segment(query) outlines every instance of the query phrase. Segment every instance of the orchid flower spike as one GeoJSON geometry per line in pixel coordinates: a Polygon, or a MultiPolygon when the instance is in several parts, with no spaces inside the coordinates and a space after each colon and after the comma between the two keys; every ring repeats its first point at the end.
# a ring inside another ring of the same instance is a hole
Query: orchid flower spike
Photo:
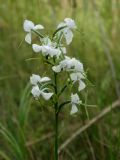
{"type": "Polygon", "coordinates": [[[23,26],[25,32],[27,32],[27,35],[25,37],[25,41],[29,44],[31,44],[32,39],[31,41],[32,37],[32,30],[36,30],[34,31],[44,29],[44,28],[41,24],[35,25],[32,21],[26,20],[25,20],[23,26]]]}

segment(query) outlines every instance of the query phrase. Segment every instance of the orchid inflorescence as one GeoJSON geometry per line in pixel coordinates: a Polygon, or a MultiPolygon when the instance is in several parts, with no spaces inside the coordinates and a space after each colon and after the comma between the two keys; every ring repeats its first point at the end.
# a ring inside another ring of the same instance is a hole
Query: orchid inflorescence
{"type": "MultiPolygon", "coordinates": [[[[71,112],[69,113],[73,114],[77,112],[78,110],[77,105],[80,105],[82,102],[79,97],[78,92],[82,91],[86,86],[85,82],[84,81],[86,77],[84,70],[83,65],[80,61],[75,58],[73,58],[66,56],[67,52],[66,49],[65,44],[69,45],[72,41],[73,37],[73,31],[77,28],[75,22],[70,18],[65,18],[63,23],[58,24],[56,31],[53,34],[52,39],[48,36],[44,36],[43,34],[38,31],[40,31],[44,29],[43,25],[40,24],[36,25],[31,21],[27,20],[24,21],[23,29],[28,33],[25,37],[25,41],[29,44],[31,44],[32,43],[32,48],[34,52],[39,54],[42,55],[48,64],[50,64],[52,70],[55,76],[60,75],[58,74],[62,72],[67,73],[67,82],[70,82],[66,85],[71,85],[72,83],[73,87],[78,81],[78,89],[77,93],[73,93],[73,91],[71,91],[70,99],[66,101],[68,102],[72,105],[71,112]],[[39,43],[41,44],[35,44],[33,43],[32,42],[32,34],[36,34],[39,38],[40,42],[39,43]]],[[[39,75],[33,74],[30,78],[30,82],[32,86],[32,88],[31,92],[35,99],[40,99],[41,97],[45,100],[55,99],[54,98],[55,95],[59,96],[58,95],[56,91],[56,83],[53,84],[55,90],[48,88],[48,85],[52,84],[52,79],[48,77],[40,77],[39,75]]]]}

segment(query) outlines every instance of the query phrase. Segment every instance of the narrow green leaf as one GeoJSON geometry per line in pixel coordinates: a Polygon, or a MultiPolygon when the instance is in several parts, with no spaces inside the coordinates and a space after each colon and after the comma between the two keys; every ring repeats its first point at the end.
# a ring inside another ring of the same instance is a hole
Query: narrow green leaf
{"type": "Polygon", "coordinates": [[[0,126],[0,132],[8,143],[10,144],[13,149],[14,156],[15,154],[17,158],[18,157],[17,159],[19,160],[23,160],[23,156],[18,143],[14,137],[10,131],[9,133],[9,129],[8,131],[1,123],[0,126]]]}
{"type": "Polygon", "coordinates": [[[20,104],[19,109],[19,122],[22,129],[25,125],[29,110],[30,104],[30,83],[28,83],[24,90],[22,95],[20,104]]]}

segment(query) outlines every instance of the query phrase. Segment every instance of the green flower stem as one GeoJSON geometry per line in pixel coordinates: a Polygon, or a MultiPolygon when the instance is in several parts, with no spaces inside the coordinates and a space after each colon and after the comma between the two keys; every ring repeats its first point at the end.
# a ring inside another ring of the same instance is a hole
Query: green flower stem
{"type": "Polygon", "coordinates": [[[69,81],[68,83],[64,85],[60,92],[58,93],[58,97],[62,94],[71,82],[69,81]]]}
{"type": "Polygon", "coordinates": [[[55,141],[54,148],[55,146],[54,151],[54,160],[58,160],[58,111],[57,113],[58,107],[58,95],[57,82],[57,73],[54,72],[54,77],[55,85],[54,89],[55,87],[56,101],[54,106],[55,108],[55,141]]]}
{"type": "Polygon", "coordinates": [[[55,85],[55,93],[57,97],[57,73],[54,72],[55,85]]]}
{"type": "Polygon", "coordinates": [[[54,153],[55,155],[54,154],[55,158],[53,159],[58,160],[58,113],[55,112],[55,148],[54,152],[55,151],[54,153]]]}

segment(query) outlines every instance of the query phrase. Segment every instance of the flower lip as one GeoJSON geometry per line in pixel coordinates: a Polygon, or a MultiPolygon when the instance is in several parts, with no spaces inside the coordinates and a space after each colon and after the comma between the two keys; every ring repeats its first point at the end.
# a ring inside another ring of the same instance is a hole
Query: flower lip
{"type": "Polygon", "coordinates": [[[76,113],[77,111],[78,113],[78,109],[75,104],[73,104],[70,112],[71,115],[76,113]]]}

